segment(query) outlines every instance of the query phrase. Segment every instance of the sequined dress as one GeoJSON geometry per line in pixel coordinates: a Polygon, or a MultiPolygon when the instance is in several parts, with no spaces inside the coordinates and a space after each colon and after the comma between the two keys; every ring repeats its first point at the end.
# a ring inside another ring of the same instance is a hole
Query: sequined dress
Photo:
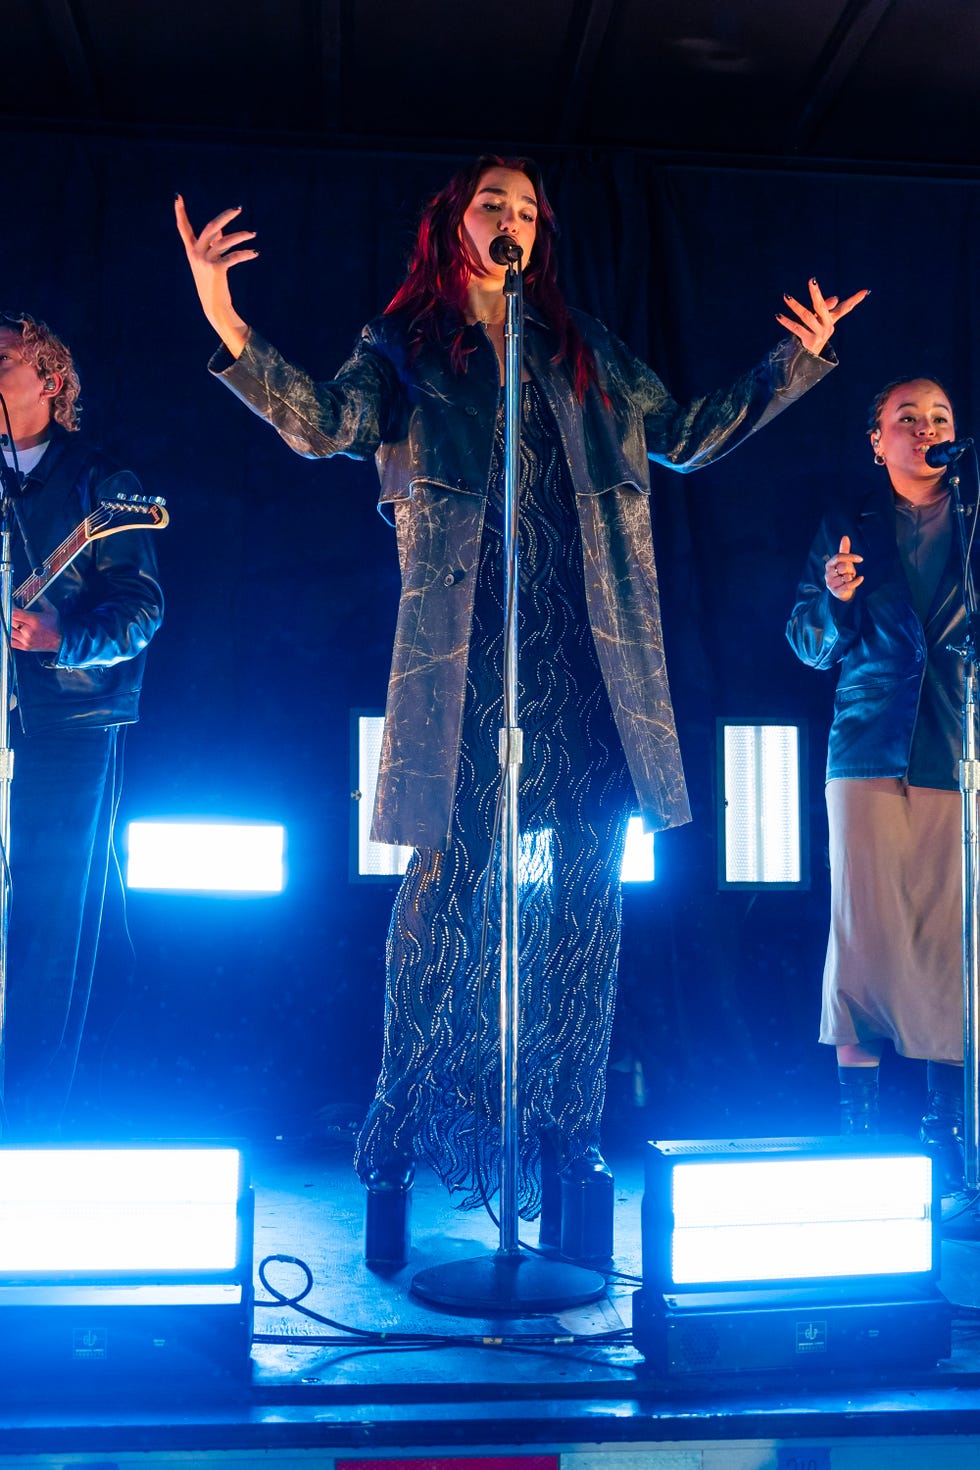
{"type": "MultiPolygon", "coordinates": [[[[518,1208],[529,1219],[540,1209],[540,1144],[546,1138],[563,1165],[598,1145],[613,1013],[621,915],[619,873],[627,823],[635,796],[597,660],[586,611],[582,554],[575,506],[553,419],[534,384],[522,385],[519,526],[518,723],[524,734],[524,755],[519,790],[520,850],[518,896],[519,933],[518,1208]]],[[[500,773],[496,751],[502,718],[503,586],[503,412],[497,422],[488,504],[481,549],[451,837],[446,852],[415,851],[395,901],[387,942],[384,1055],[377,1090],[358,1143],[356,1165],[362,1177],[396,1153],[427,1162],[468,1208],[498,1188],[500,1147],[499,1056],[499,864],[493,859],[489,907],[485,899],[500,773]]]]}

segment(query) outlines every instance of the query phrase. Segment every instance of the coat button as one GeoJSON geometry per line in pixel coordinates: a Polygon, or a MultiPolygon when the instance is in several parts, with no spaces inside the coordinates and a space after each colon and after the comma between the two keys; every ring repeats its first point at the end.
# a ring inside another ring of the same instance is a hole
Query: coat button
{"type": "Polygon", "coordinates": [[[475,416],[478,414],[478,410],[476,406],[471,404],[466,406],[465,411],[467,415],[471,416],[475,416]]]}
{"type": "Polygon", "coordinates": [[[447,573],[444,579],[444,586],[451,587],[463,579],[464,573],[461,569],[447,573]]]}

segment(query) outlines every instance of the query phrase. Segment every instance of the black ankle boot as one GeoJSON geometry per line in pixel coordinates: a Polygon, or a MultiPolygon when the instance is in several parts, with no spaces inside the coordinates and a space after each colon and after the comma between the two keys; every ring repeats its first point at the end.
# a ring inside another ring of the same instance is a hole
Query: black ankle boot
{"type": "Polygon", "coordinates": [[[941,1194],[956,1193],[964,1189],[964,1100],[962,1095],[958,1096],[945,1092],[929,1090],[927,1109],[920,1123],[919,1141],[930,1148],[936,1161],[941,1194]]]}
{"type": "Polygon", "coordinates": [[[597,1150],[590,1150],[587,1154],[567,1165],[560,1173],[561,1205],[561,1255],[567,1259],[590,1266],[606,1267],[612,1263],[614,1240],[614,1179],[611,1170],[597,1150]]]}
{"type": "Polygon", "coordinates": [[[407,1262],[410,1246],[410,1206],[415,1174],[415,1162],[400,1156],[395,1156],[369,1172],[366,1178],[365,1261],[370,1266],[403,1267],[407,1262]]]}
{"type": "Polygon", "coordinates": [[[840,1130],[842,1135],[876,1135],[879,1130],[878,1095],[878,1066],[857,1067],[839,1066],[838,1071],[840,1090],[840,1130]]]}

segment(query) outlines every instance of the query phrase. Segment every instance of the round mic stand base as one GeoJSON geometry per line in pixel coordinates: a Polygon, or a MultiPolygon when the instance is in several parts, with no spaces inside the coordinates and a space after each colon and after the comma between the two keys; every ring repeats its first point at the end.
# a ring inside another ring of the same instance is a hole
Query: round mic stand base
{"type": "Polygon", "coordinates": [[[416,1274],[411,1283],[411,1292],[434,1305],[472,1311],[481,1311],[488,1315],[519,1316],[558,1310],[595,1301],[606,1294],[606,1281],[597,1273],[576,1265],[535,1256],[501,1250],[495,1253],[426,1269],[416,1274]]]}

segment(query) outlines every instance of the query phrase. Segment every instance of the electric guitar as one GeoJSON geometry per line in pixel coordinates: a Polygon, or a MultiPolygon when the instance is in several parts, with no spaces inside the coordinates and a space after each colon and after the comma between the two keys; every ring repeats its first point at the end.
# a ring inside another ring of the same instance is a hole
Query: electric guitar
{"type": "Polygon", "coordinates": [[[125,530],[161,530],[169,523],[169,515],[162,497],[129,496],[102,502],[13,593],[13,600],[22,609],[28,608],[81,551],[88,543],[125,530]]]}

